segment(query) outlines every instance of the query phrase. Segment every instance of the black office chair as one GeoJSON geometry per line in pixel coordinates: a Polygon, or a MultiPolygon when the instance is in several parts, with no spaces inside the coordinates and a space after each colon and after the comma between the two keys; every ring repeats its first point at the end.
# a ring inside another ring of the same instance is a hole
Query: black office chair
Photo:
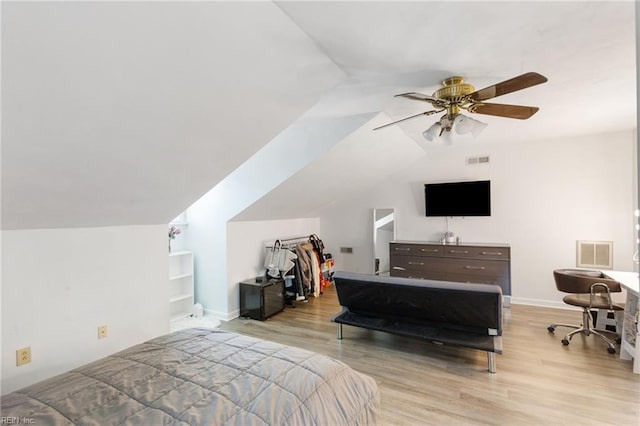
{"type": "MultiPolygon", "coordinates": [[[[569,345],[571,339],[576,333],[581,333],[587,336],[593,334],[603,339],[608,345],[608,352],[612,354],[616,352],[614,341],[606,337],[603,333],[616,333],[606,330],[598,330],[594,328],[591,313],[591,309],[605,309],[611,311],[624,311],[624,306],[612,302],[610,292],[621,292],[621,287],[618,282],[607,277],[601,272],[597,271],[566,269],[553,270],[555,283],[558,290],[569,294],[562,298],[565,303],[583,308],[583,322],[581,326],[565,324],[551,324],[548,328],[548,332],[554,332],[556,327],[561,326],[575,329],[562,338],[562,345],[569,345]]],[[[616,340],[619,342],[619,335],[616,340]]]]}

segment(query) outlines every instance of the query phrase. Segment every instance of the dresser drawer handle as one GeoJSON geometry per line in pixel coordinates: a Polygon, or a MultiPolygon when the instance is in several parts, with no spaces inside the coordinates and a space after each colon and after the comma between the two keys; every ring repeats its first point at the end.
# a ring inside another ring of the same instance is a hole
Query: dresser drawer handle
{"type": "Polygon", "coordinates": [[[502,255],[502,253],[500,252],[484,252],[484,251],[480,253],[483,255],[502,255]]]}
{"type": "Polygon", "coordinates": [[[410,248],[395,247],[394,250],[399,251],[409,251],[412,249],[410,248]]]}
{"type": "Polygon", "coordinates": [[[476,270],[485,270],[485,267],[481,266],[477,267],[478,266],[465,266],[465,269],[476,270]]]}
{"type": "Polygon", "coordinates": [[[422,262],[408,262],[409,265],[421,265],[421,266],[425,264],[422,262]]]}
{"type": "Polygon", "coordinates": [[[436,249],[425,249],[423,248],[419,250],[423,251],[421,252],[437,253],[440,251],[436,249]]]}
{"type": "Polygon", "coordinates": [[[391,269],[405,271],[406,269],[402,267],[395,266],[391,269]]]}
{"type": "Polygon", "coordinates": [[[448,252],[453,253],[468,254],[469,252],[465,250],[451,250],[448,252]]]}

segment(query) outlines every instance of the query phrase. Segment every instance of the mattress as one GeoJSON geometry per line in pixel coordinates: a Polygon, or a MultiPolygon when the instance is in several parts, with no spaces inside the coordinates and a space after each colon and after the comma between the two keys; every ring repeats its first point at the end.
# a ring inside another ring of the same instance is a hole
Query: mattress
{"type": "Polygon", "coordinates": [[[338,360],[301,349],[224,331],[195,328],[178,331],[153,339],[87,365],[3,396],[1,402],[2,416],[33,420],[31,424],[62,425],[336,425],[376,424],[379,404],[378,387],[373,379],[357,372],[338,360]]]}

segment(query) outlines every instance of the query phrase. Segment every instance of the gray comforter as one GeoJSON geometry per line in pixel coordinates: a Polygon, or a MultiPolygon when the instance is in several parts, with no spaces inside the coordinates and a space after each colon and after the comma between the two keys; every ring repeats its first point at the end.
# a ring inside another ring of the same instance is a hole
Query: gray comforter
{"type": "Polygon", "coordinates": [[[4,396],[1,403],[2,416],[33,419],[33,424],[44,425],[253,425],[336,425],[374,424],[379,403],[378,390],[374,380],[353,370],[340,361],[300,349],[223,331],[204,329],[187,329],[153,339],[87,365],[4,396]]]}

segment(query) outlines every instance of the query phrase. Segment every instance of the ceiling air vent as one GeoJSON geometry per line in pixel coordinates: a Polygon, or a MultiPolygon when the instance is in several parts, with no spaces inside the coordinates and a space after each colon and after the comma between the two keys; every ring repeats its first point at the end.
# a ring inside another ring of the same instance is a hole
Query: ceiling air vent
{"type": "Polygon", "coordinates": [[[486,164],[490,162],[489,156],[477,156],[475,157],[467,157],[466,160],[466,164],[469,165],[482,164],[486,164]]]}
{"type": "Polygon", "coordinates": [[[577,241],[577,267],[592,268],[601,268],[612,269],[612,259],[613,241],[577,241]]]}

